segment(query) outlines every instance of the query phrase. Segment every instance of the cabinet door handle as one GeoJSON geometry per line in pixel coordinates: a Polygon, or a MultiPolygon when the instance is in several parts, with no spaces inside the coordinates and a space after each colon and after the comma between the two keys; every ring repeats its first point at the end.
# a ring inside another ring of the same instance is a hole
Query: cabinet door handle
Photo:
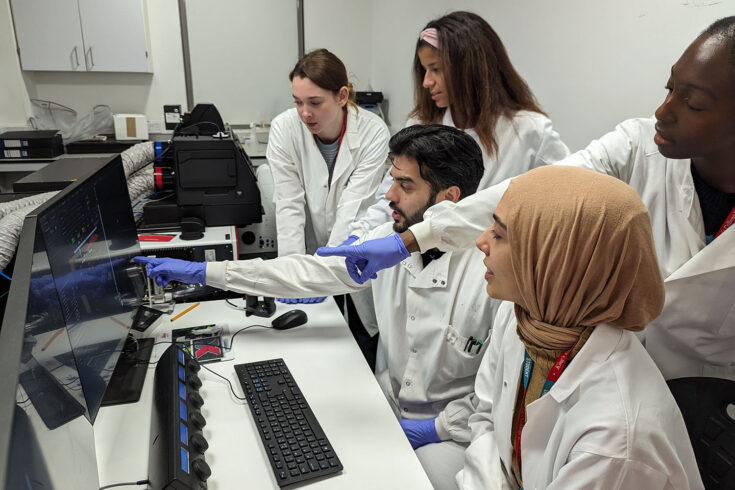
{"type": "Polygon", "coordinates": [[[78,47],[76,46],[73,47],[72,54],[73,54],[75,63],[76,63],[73,69],[76,70],[79,68],[80,64],[78,57],[78,47]]]}
{"type": "Polygon", "coordinates": [[[95,65],[93,55],[92,47],[91,46],[88,50],[88,57],[90,64],[88,65],[88,69],[90,69],[94,67],[95,65]]]}

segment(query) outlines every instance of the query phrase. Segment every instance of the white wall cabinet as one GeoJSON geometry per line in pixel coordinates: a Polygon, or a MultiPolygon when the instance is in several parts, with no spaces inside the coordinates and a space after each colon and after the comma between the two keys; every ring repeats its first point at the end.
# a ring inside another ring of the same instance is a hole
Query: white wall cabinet
{"type": "Polygon", "coordinates": [[[12,11],[22,70],[125,72],[150,72],[148,40],[147,40],[142,0],[11,0],[12,11]]]}

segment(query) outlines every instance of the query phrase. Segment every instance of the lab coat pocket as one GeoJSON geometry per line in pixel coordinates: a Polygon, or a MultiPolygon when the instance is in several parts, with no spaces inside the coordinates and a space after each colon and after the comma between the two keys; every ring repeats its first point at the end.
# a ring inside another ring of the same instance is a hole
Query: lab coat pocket
{"type": "Polygon", "coordinates": [[[483,339],[476,339],[472,336],[464,336],[456,329],[451,324],[446,327],[442,347],[439,353],[440,357],[438,361],[440,377],[447,382],[466,377],[473,376],[477,373],[482,357],[488,345],[489,339],[489,334],[483,339]]]}

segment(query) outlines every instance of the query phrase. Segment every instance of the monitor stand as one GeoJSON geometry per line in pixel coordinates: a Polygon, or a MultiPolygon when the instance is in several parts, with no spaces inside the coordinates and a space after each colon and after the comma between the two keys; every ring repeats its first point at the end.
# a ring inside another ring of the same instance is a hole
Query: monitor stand
{"type": "Polygon", "coordinates": [[[106,406],[137,402],[140,398],[154,343],[154,338],[137,339],[138,346],[136,351],[134,344],[135,340],[129,337],[118,360],[104,395],[101,406],[106,406]]]}

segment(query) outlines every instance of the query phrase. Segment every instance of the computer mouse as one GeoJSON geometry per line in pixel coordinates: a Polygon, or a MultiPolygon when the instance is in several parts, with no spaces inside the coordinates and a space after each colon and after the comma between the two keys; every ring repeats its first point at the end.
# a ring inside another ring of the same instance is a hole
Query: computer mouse
{"type": "Polygon", "coordinates": [[[271,323],[273,328],[283,330],[293,328],[306,323],[308,319],[306,314],[304,311],[296,309],[287,312],[277,317],[271,323]]]}

